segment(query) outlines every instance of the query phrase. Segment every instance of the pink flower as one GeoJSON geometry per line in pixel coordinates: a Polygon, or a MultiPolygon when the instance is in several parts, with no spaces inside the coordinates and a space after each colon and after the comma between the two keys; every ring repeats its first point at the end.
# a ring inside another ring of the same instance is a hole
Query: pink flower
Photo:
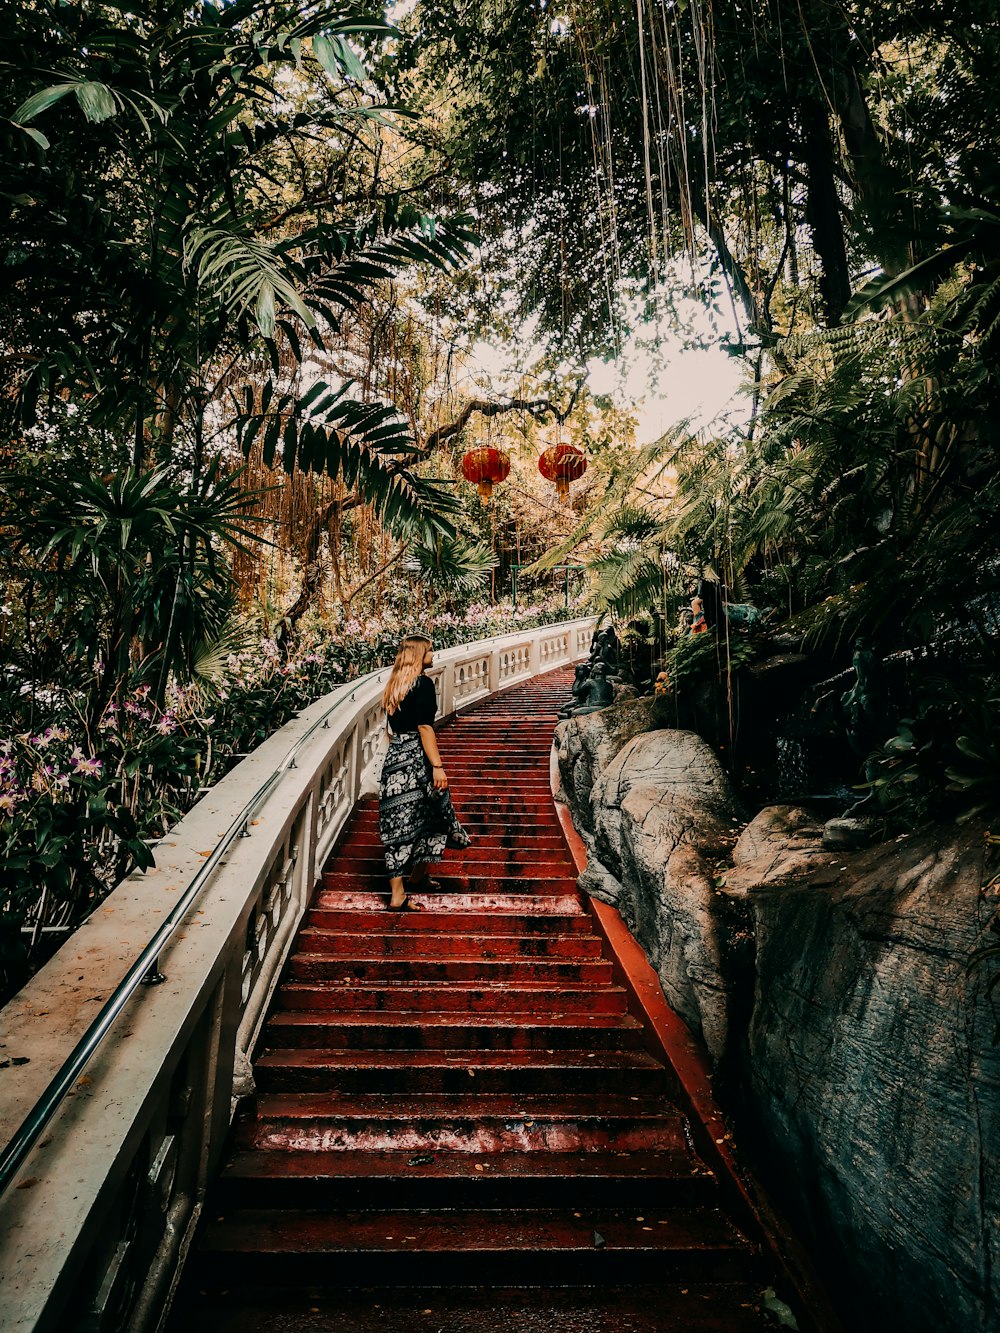
{"type": "Polygon", "coordinates": [[[93,757],[86,757],[79,747],[75,747],[70,757],[70,764],[77,776],[99,776],[103,766],[101,761],[93,757]]]}

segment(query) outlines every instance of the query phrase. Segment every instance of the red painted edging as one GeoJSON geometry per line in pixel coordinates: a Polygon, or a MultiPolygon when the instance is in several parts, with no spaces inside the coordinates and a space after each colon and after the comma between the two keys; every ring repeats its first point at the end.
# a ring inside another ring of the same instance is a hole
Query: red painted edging
{"type": "MultiPolygon", "coordinates": [[[[782,1223],[757,1186],[751,1191],[739,1170],[731,1148],[731,1136],[713,1096],[708,1053],[666,1001],[657,974],[616,909],[585,894],[585,900],[599,933],[605,939],[618,983],[625,989],[629,1010],[643,1026],[653,1053],[664,1058],[675,1077],[678,1102],[688,1117],[696,1147],[717,1178],[748,1232],[768,1253],[798,1298],[800,1327],[818,1333],[846,1333],[844,1325],[831,1306],[808,1254],[782,1223]]],[[[587,866],[587,849],[572,821],[568,807],[553,797],[560,825],[579,876],[587,866]]],[[[556,756],[552,753],[552,792],[556,792],[556,756]]]]}

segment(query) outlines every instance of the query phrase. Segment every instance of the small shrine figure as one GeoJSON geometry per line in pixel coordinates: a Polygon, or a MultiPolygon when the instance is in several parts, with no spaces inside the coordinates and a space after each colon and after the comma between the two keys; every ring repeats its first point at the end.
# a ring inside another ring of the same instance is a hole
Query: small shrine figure
{"type": "Polygon", "coordinates": [[[696,596],[690,602],[692,619],[689,633],[691,637],[708,632],[709,626],[704,611],[704,603],[700,597],[696,596]]]}
{"type": "Polygon", "coordinates": [[[607,669],[602,662],[598,662],[593,669],[590,679],[586,682],[579,704],[571,710],[571,716],[579,716],[591,713],[607,707],[614,702],[614,689],[612,684],[607,678],[607,669]]]}
{"type": "Polygon", "coordinates": [[[590,664],[592,668],[599,663],[604,665],[608,674],[614,675],[617,670],[619,661],[619,644],[617,635],[613,626],[609,626],[604,629],[595,632],[592,641],[590,653],[590,664]]]}
{"type": "Polygon", "coordinates": [[[575,670],[575,677],[571,692],[571,697],[558,715],[562,719],[570,717],[575,708],[583,704],[592,667],[587,663],[580,663],[575,670]]]}

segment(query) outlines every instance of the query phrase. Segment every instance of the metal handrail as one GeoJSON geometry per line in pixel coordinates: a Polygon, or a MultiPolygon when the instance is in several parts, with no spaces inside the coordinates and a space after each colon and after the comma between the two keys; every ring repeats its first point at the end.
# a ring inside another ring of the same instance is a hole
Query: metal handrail
{"type": "MultiPolygon", "coordinates": [[[[34,1105],[13,1137],[0,1154],[0,1197],[11,1186],[25,1160],[129,1000],[151,971],[155,971],[159,955],[185,917],[233,842],[241,836],[249,836],[250,822],[265,798],[284,772],[295,768],[295,756],[344,702],[350,702],[365,684],[385,675],[390,668],[380,668],[342,686],[335,700],[292,745],[282,760],[245,804],[218,841],[209,856],[193,877],[182,895],[127,972],[34,1105]]],[[[506,637],[519,637],[516,631],[510,635],[493,636],[462,647],[481,649],[506,637]]]]}

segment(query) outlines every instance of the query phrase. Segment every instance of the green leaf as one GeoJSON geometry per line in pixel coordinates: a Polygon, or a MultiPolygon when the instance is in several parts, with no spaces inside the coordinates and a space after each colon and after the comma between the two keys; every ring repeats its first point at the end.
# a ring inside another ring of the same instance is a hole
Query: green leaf
{"type": "Polygon", "coordinates": [[[330,39],[322,34],[315,34],[312,42],[314,55],[327,74],[334,78],[339,78],[339,70],[330,39]]]}
{"type": "Polygon", "coordinates": [[[296,454],[299,435],[299,421],[293,416],[288,416],[283,435],[283,454],[282,461],[285,472],[291,474],[295,467],[296,454]]]}
{"type": "Polygon", "coordinates": [[[87,120],[93,123],[99,123],[114,116],[119,108],[117,100],[112,92],[105,84],[97,82],[83,82],[76,87],[76,98],[87,120]]]}
{"type": "MultiPolygon", "coordinates": [[[[46,150],[50,147],[50,143],[46,136],[36,129],[32,127],[23,125],[19,125],[15,122],[11,122],[23,133],[29,137],[42,149],[46,150]]],[[[22,202],[27,202],[27,197],[24,197],[22,202]]]]}
{"type": "MultiPolygon", "coordinates": [[[[273,467],[281,424],[280,418],[273,417],[268,421],[265,431],[262,447],[262,460],[265,466],[269,468],[273,467]]],[[[244,453],[249,451],[245,448],[244,453]]]]}
{"type": "Polygon", "coordinates": [[[256,321],[263,336],[269,338],[273,335],[276,317],[275,294],[273,285],[266,279],[261,279],[255,310],[256,321]]]}
{"type": "Polygon", "coordinates": [[[778,1297],[774,1288],[768,1288],[764,1291],[762,1303],[763,1308],[770,1312],[781,1326],[795,1331],[799,1328],[795,1315],[789,1306],[778,1297]]]}
{"type": "Polygon", "coordinates": [[[347,76],[361,83],[366,82],[368,77],[367,71],[359,58],[344,36],[332,39],[332,44],[339,62],[347,76]]]}
{"type": "Polygon", "coordinates": [[[29,97],[16,111],[13,118],[15,122],[23,123],[31,120],[49,108],[68,94],[76,92],[78,86],[77,82],[68,82],[49,87],[38,92],[29,97]]]}

